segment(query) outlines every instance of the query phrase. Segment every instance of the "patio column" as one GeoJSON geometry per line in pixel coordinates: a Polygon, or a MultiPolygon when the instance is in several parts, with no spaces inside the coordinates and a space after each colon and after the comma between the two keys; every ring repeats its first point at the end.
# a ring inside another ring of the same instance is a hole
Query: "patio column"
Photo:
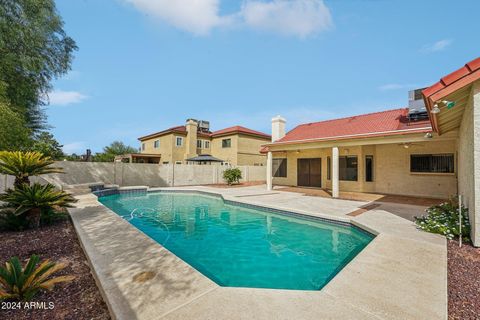
{"type": "Polygon", "coordinates": [[[338,198],[339,196],[339,152],[338,147],[333,147],[332,150],[332,197],[334,198],[338,198]]]}
{"type": "Polygon", "coordinates": [[[266,178],[267,190],[270,191],[272,190],[272,152],[269,151],[267,154],[267,163],[266,170],[267,170],[266,174],[266,178]]]}

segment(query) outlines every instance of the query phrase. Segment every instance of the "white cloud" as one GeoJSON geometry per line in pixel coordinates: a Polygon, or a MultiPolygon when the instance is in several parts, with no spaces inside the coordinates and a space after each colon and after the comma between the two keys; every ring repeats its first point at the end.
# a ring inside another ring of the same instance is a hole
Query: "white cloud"
{"type": "Polygon", "coordinates": [[[48,96],[50,103],[50,105],[56,105],[63,106],[82,102],[83,101],[89,97],[77,91],[68,91],[56,90],[54,91],[49,93],[48,96]]]}
{"type": "Polygon", "coordinates": [[[305,37],[326,30],[332,26],[332,19],[330,11],[322,0],[275,0],[270,2],[256,1],[247,1],[244,5],[241,13],[246,24],[252,28],[281,34],[291,36],[305,37]]]}
{"type": "Polygon", "coordinates": [[[177,28],[198,35],[206,35],[214,28],[238,26],[246,26],[253,29],[282,34],[282,35],[304,37],[324,31],[333,25],[330,11],[323,0],[272,0],[268,1],[256,0],[245,0],[241,8],[238,12],[228,15],[220,15],[221,0],[122,0],[133,5],[136,9],[177,28]]]}
{"type": "Polygon", "coordinates": [[[66,144],[62,147],[63,152],[67,154],[71,154],[74,153],[79,154],[83,154],[86,150],[86,143],[82,141],[78,142],[74,142],[66,144]]]}
{"type": "Polygon", "coordinates": [[[389,84],[385,84],[380,86],[379,89],[383,91],[397,90],[402,89],[411,89],[419,86],[415,85],[416,84],[405,84],[391,83],[389,84]]]}
{"type": "Polygon", "coordinates": [[[442,39],[432,44],[428,44],[422,47],[421,51],[425,53],[431,53],[445,50],[448,47],[453,43],[453,40],[451,39],[442,39]]]}
{"type": "Polygon", "coordinates": [[[137,9],[147,14],[160,19],[167,23],[172,25],[178,28],[198,35],[204,35],[209,33],[211,29],[228,23],[230,17],[223,17],[219,15],[220,0],[145,0],[124,0],[129,3],[133,4],[137,9]]]}

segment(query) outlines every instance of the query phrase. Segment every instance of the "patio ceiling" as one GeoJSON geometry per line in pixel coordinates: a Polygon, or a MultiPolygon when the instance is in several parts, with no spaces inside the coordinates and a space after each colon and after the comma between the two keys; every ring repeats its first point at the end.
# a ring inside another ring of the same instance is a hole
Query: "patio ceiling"
{"type": "MultiPolygon", "coordinates": [[[[314,149],[338,147],[358,146],[367,145],[396,144],[415,143],[419,143],[432,141],[432,139],[425,137],[425,133],[431,132],[431,129],[423,132],[389,136],[378,136],[370,138],[354,139],[331,140],[323,141],[301,141],[294,143],[272,144],[268,145],[268,151],[276,152],[281,151],[303,150],[308,149],[314,149]]],[[[456,132],[451,132],[440,137],[434,133],[434,140],[436,141],[456,139],[457,137],[456,132]]]]}
{"type": "Polygon", "coordinates": [[[439,134],[444,134],[459,128],[463,117],[463,115],[469,99],[472,85],[469,85],[451,94],[444,97],[444,100],[450,101],[454,101],[455,105],[453,108],[449,109],[444,105],[440,103],[439,106],[441,112],[436,115],[437,126],[439,134]]]}

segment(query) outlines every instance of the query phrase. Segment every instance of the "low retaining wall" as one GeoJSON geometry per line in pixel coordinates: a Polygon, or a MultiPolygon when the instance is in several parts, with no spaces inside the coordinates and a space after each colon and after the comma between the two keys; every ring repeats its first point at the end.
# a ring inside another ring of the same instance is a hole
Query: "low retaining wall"
{"type": "MultiPolygon", "coordinates": [[[[55,166],[64,168],[65,174],[51,174],[42,176],[41,179],[33,179],[41,182],[46,181],[54,184],[59,187],[65,185],[85,184],[98,182],[102,182],[106,184],[116,184],[122,186],[128,186],[145,185],[153,187],[185,186],[192,185],[199,185],[223,183],[223,173],[228,167],[213,165],[177,165],[173,164],[165,165],[152,164],[118,163],[80,162],[61,161],[55,163],[55,166]]],[[[237,166],[242,172],[242,182],[257,181],[265,181],[266,177],[266,167],[258,166],[237,166]]],[[[13,177],[6,177],[0,174],[0,192],[13,185],[13,177]]]]}

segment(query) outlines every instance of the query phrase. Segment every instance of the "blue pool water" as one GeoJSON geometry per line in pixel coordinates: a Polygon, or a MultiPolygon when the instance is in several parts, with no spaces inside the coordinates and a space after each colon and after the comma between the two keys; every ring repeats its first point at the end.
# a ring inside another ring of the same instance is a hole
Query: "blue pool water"
{"type": "Polygon", "coordinates": [[[372,235],[352,226],[271,213],[261,208],[253,209],[226,203],[221,198],[196,194],[176,193],[161,193],[119,194],[101,197],[99,201],[130,222],[134,226],[159,243],[203,274],[222,286],[310,290],[319,290],[373,239],[372,235]]]}

